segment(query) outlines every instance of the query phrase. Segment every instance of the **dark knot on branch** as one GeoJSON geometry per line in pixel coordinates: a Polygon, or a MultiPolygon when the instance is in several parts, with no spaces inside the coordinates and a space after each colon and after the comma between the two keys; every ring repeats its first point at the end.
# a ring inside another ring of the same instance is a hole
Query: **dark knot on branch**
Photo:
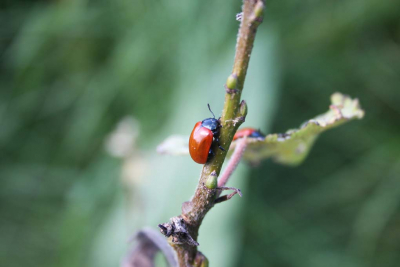
{"type": "Polygon", "coordinates": [[[195,241],[189,233],[187,229],[187,226],[185,220],[179,216],[178,217],[174,217],[170,219],[170,222],[161,224],[158,225],[162,234],[168,237],[172,236],[172,242],[175,244],[187,244],[191,246],[199,246],[199,243],[195,241]]]}

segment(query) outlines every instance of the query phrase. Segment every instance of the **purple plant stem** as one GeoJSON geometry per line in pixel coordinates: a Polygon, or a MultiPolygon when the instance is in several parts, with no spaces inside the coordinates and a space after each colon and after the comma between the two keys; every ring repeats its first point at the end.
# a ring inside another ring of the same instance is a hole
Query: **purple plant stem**
{"type": "Polygon", "coordinates": [[[219,177],[218,182],[218,187],[224,187],[228,181],[234,171],[238,165],[242,157],[247,146],[246,137],[242,138],[241,138],[236,141],[237,143],[234,151],[230,159],[226,168],[221,176],[219,177]]]}

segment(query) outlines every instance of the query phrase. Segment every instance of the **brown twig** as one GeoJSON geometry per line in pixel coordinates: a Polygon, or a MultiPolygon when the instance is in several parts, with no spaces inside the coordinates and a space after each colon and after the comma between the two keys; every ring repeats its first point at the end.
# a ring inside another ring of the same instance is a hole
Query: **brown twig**
{"type": "MultiPolygon", "coordinates": [[[[229,147],[235,133],[238,128],[245,119],[247,112],[247,106],[245,102],[240,100],[244,84],[253,45],[258,25],[262,22],[264,6],[264,0],[243,0],[241,22],[237,39],[235,59],[232,74],[228,77],[225,88],[226,90],[225,101],[221,121],[220,144],[225,148],[229,147]]],[[[214,202],[219,194],[219,190],[215,189],[211,190],[205,190],[204,185],[211,174],[219,174],[227,153],[228,152],[217,149],[217,143],[212,148],[215,154],[204,166],[201,175],[196,191],[191,201],[185,202],[182,206],[182,215],[172,218],[170,223],[163,224],[161,229],[169,238],[170,243],[177,253],[179,266],[184,267],[195,265],[196,259],[204,256],[197,252],[197,247],[192,240],[197,240],[198,231],[203,219],[209,210],[214,206],[214,202]]]]}

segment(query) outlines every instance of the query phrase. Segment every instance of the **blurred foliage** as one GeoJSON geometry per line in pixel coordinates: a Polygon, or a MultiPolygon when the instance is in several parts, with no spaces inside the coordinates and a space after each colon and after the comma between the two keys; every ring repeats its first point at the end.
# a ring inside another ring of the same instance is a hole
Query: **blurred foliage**
{"type": "MultiPolygon", "coordinates": [[[[125,189],[119,181],[121,162],[108,156],[103,149],[105,138],[123,116],[132,115],[140,122],[141,130],[139,148],[155,151],[155,144],[164,138],[158,135],[172,123],[180,126],[178,133],[193,126],[194,121],[186,121],[187,114],[176,113],[184,101],[189,106],[206,104],[197,102],[197,96],[205,91],[191,91],[193,87],[184,87],[188,99],[179,98],[183,91],[178,91],[184,79],[188,79],[199,88],[209,86],[209,73],[204,72],[222,61],[227,51],[233,53],[237,24],[233,20],[241,5],[240,1],[128,0],[100,1],[81,0],[61,1],[3,1],[0,5],[0,87],[0,258],[3,266],[91,266],[91,253],[98,240],[97,235],[106,218],[114,216],[112,206],[122,198],[125,189]]],[[[244,232],[237,256],[237,266],[397,266],[400,259],[400,193],[399,166],[400,61],[400,2],[390,0],[272,1],[268,2],[266,18],[256,39],[264,41],[263,36],[277,36],[278,49],[272,51],[279,59],[279,97],[273,98],[276,109],[271,132],[282,132],[325,109],[326,101],[333,92],[339,91],[359,98],[367,114],[364,119],[326,133],[316,143],[308,158],[299,168],[287,168],[268,162],[250,172],[248,179],[249,187],[241,200],[245,202],[240,219],[244,232]]],[[[111,246],[99,261],[117,264],[125,251],[114,252],[111,246]]],[[[268,57],[259,57],[254,52],[252,62],[269,61],[268,57]]],[[[264,130],[271,122],[269,116],[260,114],[265,122],[264,130]]],[[[249,117],[258,113],[250,104],[249,117]]],[[[272,49],[258,41],[259,49],[272,49]]]]}
{"type": "Polygon", "coordinates": [[[400,96],[398,92],[400,80],[400,3],[391,1],[353,1],[270,1],[266,24],[275,24],[279,28],[281,36],[283,71],[280,103],[278,109],[279,115],[274,118],[273,131],[281,131],[312,115],[323,107],[324,102],[315,100],[327,98],[331,92],[338,90],[359,98],[367,114],[364,119],[326,133],[318,140],[306,161],[298,168],[285,168],[269,162],[252,171],[247,206],[241,217],[245,227],[244,248],[237,266],[363,266],[397,266],[400,259],[400,211],[399,168],[400,144],[399,140],[400,96]]]}

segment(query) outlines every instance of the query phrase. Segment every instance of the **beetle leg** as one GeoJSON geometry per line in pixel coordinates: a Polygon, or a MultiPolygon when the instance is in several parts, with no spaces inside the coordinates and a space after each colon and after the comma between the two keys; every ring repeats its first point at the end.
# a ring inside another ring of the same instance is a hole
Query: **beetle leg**
{"type": "Polygon", "coordinates": [[[220,145],[219,140],[219,138],[215,138],[216,143],[217,141],[218,147],[223,151],[227,151],[220,145]]]}

